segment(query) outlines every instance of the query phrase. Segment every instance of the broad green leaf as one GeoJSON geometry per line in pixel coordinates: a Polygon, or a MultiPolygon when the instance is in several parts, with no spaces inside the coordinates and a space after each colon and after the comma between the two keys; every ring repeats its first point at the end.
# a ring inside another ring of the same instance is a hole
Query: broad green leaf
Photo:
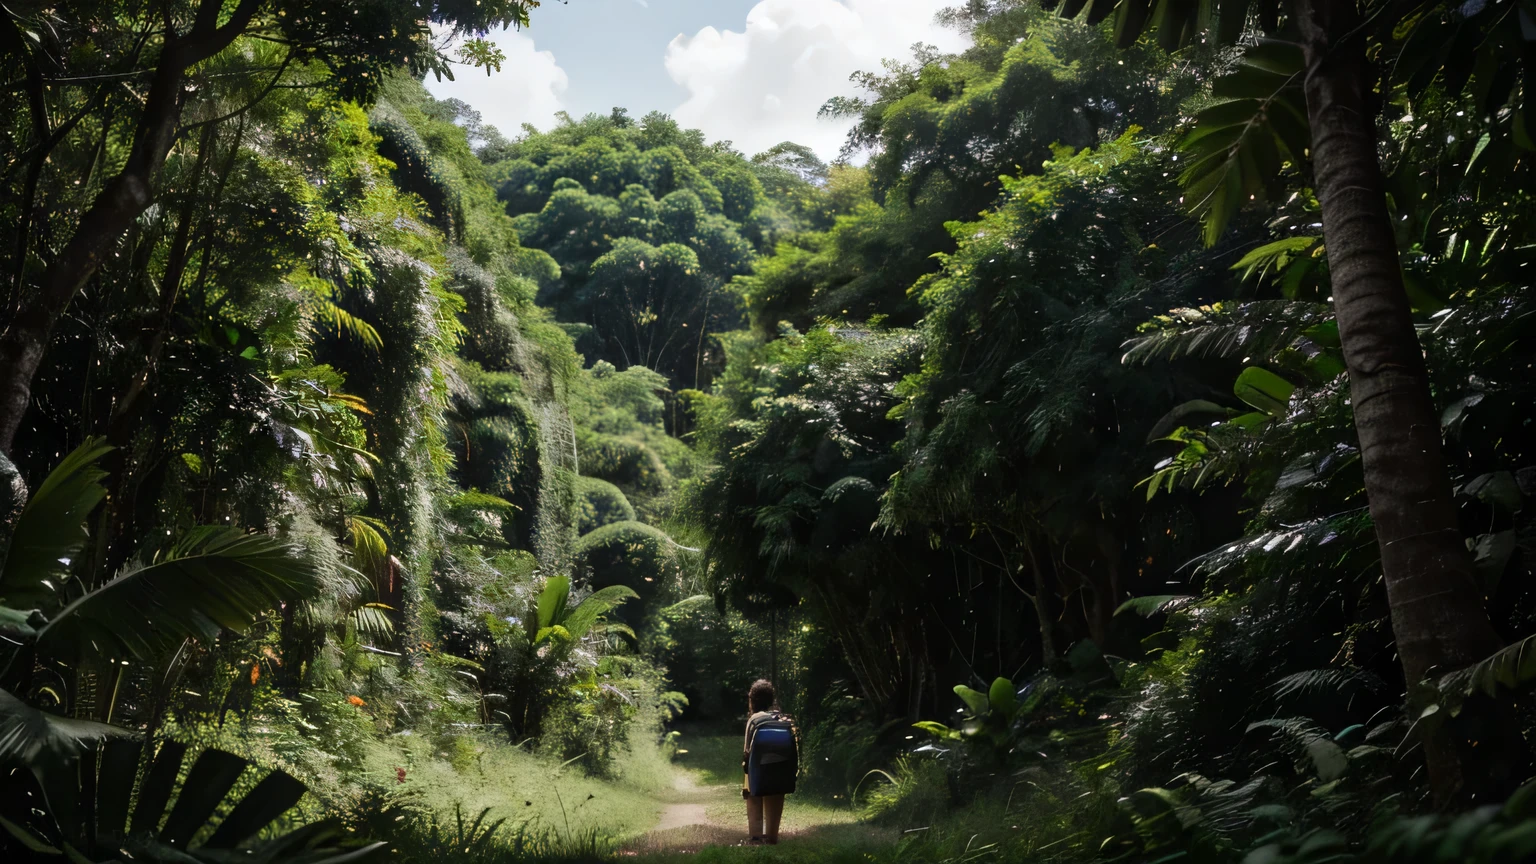
{"type": "Polygon", "coordinates": [[[1469,158],[1464,174],[1470,176],[1477,164],[1479,159],[1487,148],[1491,140],[1490,133],[1484,133],[1475,144],[1473,151],[1469,158]]]}
{"type": "Polygon", "coordinates": [[[1331,348],[1340,348],[1342,343],[1339,334],[1337,319],[1330,319],[1321,323],[1308,328],[1302,332],[1308,339],[1321,346],[1331,348]]]}
{"type": "Polygon", "coordinates": [[[56,652],[83,651],[90,647],[118,658],[129,654],[149,659],[189,638],[211,640],[224,628],[243,633],[260,615],[285,603],[307,599],[318,591],[318,577],[313,564],[295,547],[264,534],[246,534],[232,527],[212,526],[193,529],[159,560],[130,565],[122,573],[69,604],[39,631],[38,640],[56,652]]]}
{"type": "Polygon", "coordinates": [[[989,688],[988,699],[991,709],[1006,719],[1011,719],[1019,707],[1013,683],[1007,678],[997,677],[989,688]]]}
{"type": "Polygon", "coordinates": [[[17,519],[11,547],[0,575],[0,600],[15,608],[50,608],[62,599],[57,586],[68,574],[69,564],[88,540],[84,520],[107,494],[100,482],[107,474],[95,464],[112,449],[100,444],[99,439],[90,439],[66,456],[37,489],[17,519]]]}
{"type": "Polygon", "coordinates": [[[1250,431],[1254,430],[1267,423],[1272,419],[1269,415],[1261,412],[1248,412],[1240,415],[1232,419],[1230,423],[1240,428],[1250,431]]]}
{"type": "Polygon", "coordinates": [[[1207,400],[1192,400],[1180,404],[1159,419],[1149,432],[1146,441],[1150,443],[1162,439],[1177,427],[1191,425],[1188,421],[1192,418],[1201,418],[1208,420],[1228,417],[1234,413],[1231,409],[1207,400]]]}
{"type": "MultiPolygon", "coordinates": [[[[1310,262],[1309,254],[1319,243],[1322,238],[1314,236],[1296,236],[1274,241],[1251,250],[1229,269],[1242,271],[1241,279],[1262,278],[1285,270],[1288,274],[1294,260],[1305,257],[1310,262]]],[[[1303,269],[1311,269],[1309,264],[1303,269]]]]}
{"type": "Polygon", "coordinates": [[[0,605],[0,635],[15,641],[29,641],[36,636],[36,627],[41,626],[46,622],[36,610],[18,610],[0,605]]]}
{"type": "Polygon", "coordinates": [[[964,685],[955,685],[954,691],[962,700],[970,711],[972,716],[979,717],[985,716],[990,707],[990,701],[988,695],[964,685]]]}
{"type": "Polygon", "coordinates": [[[1480,535],[1469,543],[1474,556],[1474,569],[1481,583],[1485,596],[1493,597],[1508,563],[1519,545],[1514,529],[1480,535]]]}
{"type": "Polygon", "coordinates": [[[1187,606],[1196,599],[1190,595],[1168,595],[1153,595],[1129,599],[1123,603],[1115,610],[1114,614],[1118,615],[1125,612],[1130,612],[1145,617],[1150,617],[1157,614],[1174,612],[1187,606]]]}
{"type": "Polygon", "coordinates": [[[570,578],[564,575],[557,575],[549,578],[537,601],[537,623],[540,630],[547,628],[563,620],[570,591],[570,578]]]}
{"type": "Polygon", "coordinates": [[[929,733],[943,740],[958,740],[961,736],[959,732],[941,723],[934,721],[921,721],[913,724],[913,727],[929,733]]]}
{"type": "Polygon", "coordinates": [[[1491,504],[1495,504],[1510,512],[1518,511],[1521,507],[1523,498],[1513,474],[1508,471],[1500,471],[1480,475],[1469,482],[1461,489],[1462,493],[1491,504]]]}
{"type": "Polygon", "coordinates": [[[1320,780],[1325,783],[1338,779],[1347,770],[1349,761],[1347,756],[1339,745],[1324,737],[1307,742],[1306,752],[1320,780]]]}
{"type": "Polygon", "coordinates": [[[1273,373],[1259,367],[1248,367],[1243,370],[1234,385],[1234,394],[1245,403],[1275,418],[1284,417],[1288,410],[1290,397],[1294,391],[1294,386],[1284,379],[1273,373]]]}

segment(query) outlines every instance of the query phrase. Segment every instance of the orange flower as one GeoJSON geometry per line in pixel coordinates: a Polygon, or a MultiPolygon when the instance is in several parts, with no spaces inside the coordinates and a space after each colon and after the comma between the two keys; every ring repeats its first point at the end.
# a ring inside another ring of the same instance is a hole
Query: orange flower
{"type": "Polygon", "coordinates": [[[250,681],[253,686],[258,682],[260,675],[259,663],[253,663],[250,673],[250,681]]]}
{"type": "Polygon", "coordinates": [[[366,705],[366,702],[358,696],[354,695],[349,695],[346,700],[352,705],[358,707],[362,707],[366,705]]]}

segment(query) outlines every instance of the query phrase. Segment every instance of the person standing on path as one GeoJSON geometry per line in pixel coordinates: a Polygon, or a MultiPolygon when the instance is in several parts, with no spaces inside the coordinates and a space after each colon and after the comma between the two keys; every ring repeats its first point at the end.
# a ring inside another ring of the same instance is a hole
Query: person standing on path
{"type": "Polygon", "coordinates": [[[748,696],[749,712],[745,733],[743,757],[743,781],[742,796],[746,802],[750,844],[765,844],[776,845],[785,799],[783,794],[760,796],[751,796],[747,772],[749,756],[754,733],[761,724],[778,716],[774,711],[776,697],[773,685],[769,680],[759,679],[751,685],[748,696]]]}

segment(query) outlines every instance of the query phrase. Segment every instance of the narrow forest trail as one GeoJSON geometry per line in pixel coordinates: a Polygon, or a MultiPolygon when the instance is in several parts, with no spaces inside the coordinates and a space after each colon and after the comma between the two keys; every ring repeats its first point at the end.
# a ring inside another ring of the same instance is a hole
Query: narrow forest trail
{"type": "MultiPolygon", "coordinates": [[[[745,809],[739,792],[739,737],[713,734],[689,739],[674,763],[675,772],[670,789],[657,797],[662,806],[656,826],[622,845],[621,857],[667,857],[680,854],[692,855],[707,850],[746,847],[745,809]]],[[[787,800],[777,851],[785,858],[795,860],[822,857],[822,853],[889,847],[896,839],[894,834],[860,822],[851,807],[796,794],[787,800]]]]}

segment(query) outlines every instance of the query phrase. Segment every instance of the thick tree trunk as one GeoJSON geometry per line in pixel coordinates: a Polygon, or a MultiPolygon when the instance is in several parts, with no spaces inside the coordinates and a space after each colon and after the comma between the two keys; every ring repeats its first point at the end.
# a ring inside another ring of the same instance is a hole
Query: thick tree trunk
{"type": "MultiPolygon", "coordinates": [[[[1432,400],[1424,357],[1414,327],[1389,216],[1369,101],[1371,79],[1354,2],[1298,0],[1297,9],[1306,55],[1305,89],[1312,135],[1312,161],[1321,209],[1337,319],[1350,380],[1352,407],[1361,450],[1369,508],[1377,534],[1397,651],[1410,688],[1435,671],[1448,672],[1485,658],[1501,646],[1490,623],[1460,528],[1441,445],[1440,419],[1432,400]]],[[[1475,794],[1447,735],[1423,742],[1435,799],[1443,804],[1475,794]]]]}

